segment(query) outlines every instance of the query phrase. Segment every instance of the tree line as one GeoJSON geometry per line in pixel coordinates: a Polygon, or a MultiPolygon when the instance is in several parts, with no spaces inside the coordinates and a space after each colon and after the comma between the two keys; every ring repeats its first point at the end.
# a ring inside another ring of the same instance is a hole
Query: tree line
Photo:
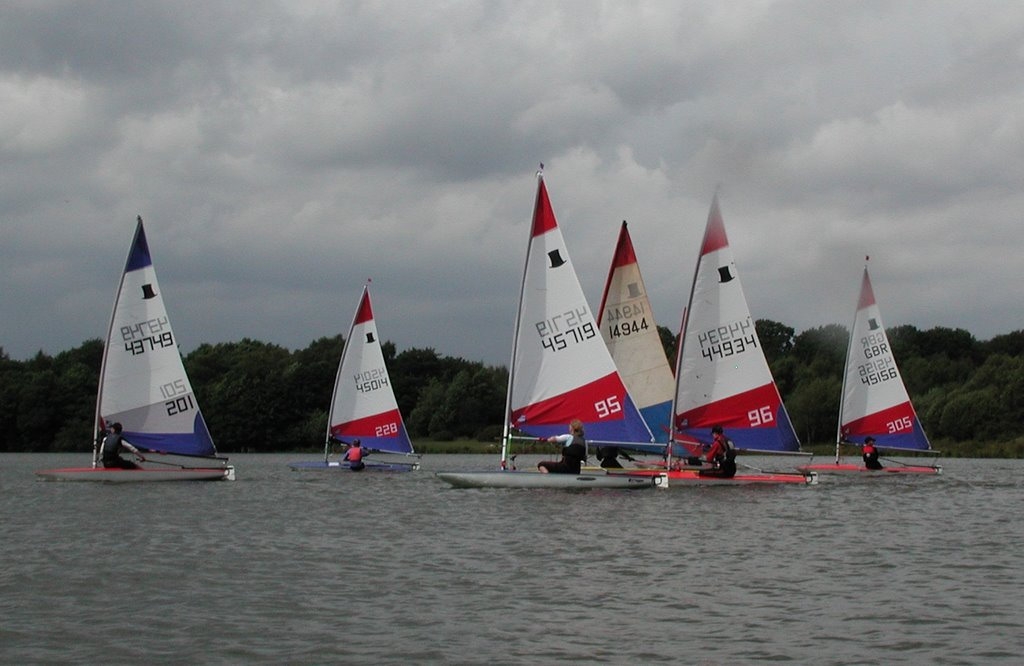
{"type": "MultiPolygon", "coordinates": [[[[199,346],[184,357],[185,366],[219,452],[269,452],[322,446],[333,384],[344,341],[339,335],[321,338],[296,351],[253,339],[199,346]]],[[[925,331],[906,325],[888,329],[890,342],[908,390],[934,447],[957,454],[1024,457],[1024,329],[980,342],[965,330],[937,327],[925,331]]],[[[90,451],[96,392],[104,342],[94,338],[52,357],[41,351],[26,361],[11,360],[0,346],[0,451],[90,451]]],[[[439,355],[433,348],[412,348],[400,352],[388,341],[383,347],[391,382],[411,437],[434,440],[471,439],[494,441],[502,431],[508,368],[439,355]]],[[[757,332],[792,421],[805,447],[834,442],[848,336],[846,327],[832,324],[795,333],[793,328],[772,320],[757,320],[757,332]]],[[[668,357],[673,360],[677,338],[665,327],[658,327],[668,357]]]]}

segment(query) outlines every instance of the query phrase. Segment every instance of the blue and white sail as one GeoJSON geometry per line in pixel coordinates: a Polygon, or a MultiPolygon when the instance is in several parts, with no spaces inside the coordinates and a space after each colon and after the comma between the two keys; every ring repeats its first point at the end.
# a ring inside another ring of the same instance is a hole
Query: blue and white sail
{"type": "Polygon", "coordinates": [[[121,422],[125,440],[142,450],[181,455],[209,457],[217,453],[185,370],[166,309],[140,217],[138,221],[116,297],[103,356],[96,408],[97,431],[107,428],[113,423],[121,422]]]}

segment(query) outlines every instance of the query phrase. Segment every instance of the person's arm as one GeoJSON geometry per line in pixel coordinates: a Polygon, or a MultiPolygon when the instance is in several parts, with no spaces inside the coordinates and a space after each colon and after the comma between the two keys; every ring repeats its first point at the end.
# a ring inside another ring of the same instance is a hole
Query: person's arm
{"type": "Polygon", "coordinates": [[[137,448],[122,438],[121,443],[124,447],[141,460],[145,460],[143,455],[138,448],[137,448]]]}

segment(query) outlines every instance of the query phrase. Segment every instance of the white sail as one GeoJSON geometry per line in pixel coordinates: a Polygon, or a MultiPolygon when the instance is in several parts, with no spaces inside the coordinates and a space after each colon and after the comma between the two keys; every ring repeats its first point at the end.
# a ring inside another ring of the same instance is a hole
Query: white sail
{"type": "Polygon", "coordinates": [[[538,175],[538,188],[523,280],[510,373],[508,401],[508,425],[532,436],[542,437],[565,432],[568,423],[574,419],[582,420],[588,441],[651,443],[651,434],[627,390],[603,341],[574,269],[551,206],[542,175],[538,175]]]}
{"type": "Polygon", "coordinates": [[[336,378],[328,422],[328,435],[344,441],[359,438],[365,448],[398,453],[412,453],[412,445],[407,433],[388,374],[372,310],[368,287],[364,287],[345,345],[336,378]]]}
{"type": "Polygon", "coordinates": [[[893,354],[873,291],[868,272],[865,268],[849,343],[839,423],[839,440],[862,443],[867,436],[875,437],[877,446],[894,449],[929,450],[930,445],[909,397],[893,354]]]}
{"type": "Polygon", "coordinates": [[[152,262],[141,218],[139,218],[116,298],[103,358],[97,403],[97,430],[116,422],[122,423],[124,438],[140,449],[193,456],[214,456],[216,452],[182,361],[152,262]]]}
{"type": "Polygon", "coordinates": [[[675,383],[673,373],[667,359],[626,223],[623,221],[598,314],[598,325],[613,360],[646,422],[656,439],[667,442],[671,419],[671,406],[675,383]]]}
{"type": "Polygon", "coordinates": [[[674,410],[675,432],[706,442],[710,440],[710,428],[721,425],[739,449],[754,451],[799,451],[799,445],[759,341],[727,238],[716,195],[712,204],[696,269],[682,334],[674,410]]]}

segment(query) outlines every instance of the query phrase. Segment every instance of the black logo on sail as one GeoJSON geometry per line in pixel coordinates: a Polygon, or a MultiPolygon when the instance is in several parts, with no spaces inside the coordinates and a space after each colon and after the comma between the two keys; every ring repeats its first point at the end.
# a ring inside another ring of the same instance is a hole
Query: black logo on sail
{"type": "Polygon", "coordinates": [[[735,278],[731,273],[729,266],[723,266],[718,269],[719,274],[720,278],[720,283],[725,283],[729,282],[735,278]]]}
{"type": "Polygon", "coordinates": [[[565,264],[565,260],[560,256],[560,251],[556,249],[549,252],[548,253],[549,258],[551,263],[550,267],[555,268],[559,267],[565,264]]]}
{"type": "Polygon", "coordinates": [[[374,337],[372,332],[367,332],[366,335],[366,342],[369,343],[373,343],[374,341],[374,337]]]}
{"type": "Polygon", "coordinates": [[[869,330],[873,331],[878,329],[879,328],[880,328],[878,323],[876,319],[870,317],[868,321],[869,325],[869,330]]]}
{"type": "Polygon", "coordinates": [[[156,296],[151,284],[142,285],[143,296],[144,300],[155,298],[156,296]]]}
{"type": "Polygon", "coordinates": [[[637,283],[629,283],[627,286],[628,293],[630,298],[637,298],[641,296],[641,292],[637,283]]]}

